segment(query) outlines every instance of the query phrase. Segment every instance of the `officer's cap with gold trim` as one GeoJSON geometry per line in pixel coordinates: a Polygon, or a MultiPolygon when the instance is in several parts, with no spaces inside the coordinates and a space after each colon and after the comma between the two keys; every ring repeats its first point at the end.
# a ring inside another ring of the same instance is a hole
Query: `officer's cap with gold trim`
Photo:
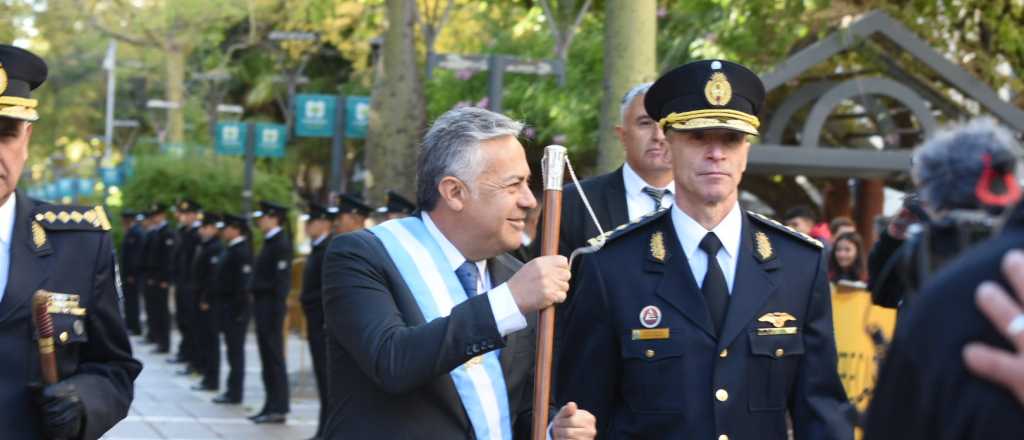
{"type": "Polygon", "coordinates": [[[645,96],[644,105],[647,112],[665,130],[687,131],[718,128],[727,129],[757,136],[760,122],[757,116],[763,106],[765,95],[765,88],[759,77],[747,68],[739,64],[721,60],[702,60],[685,64],[661,76],[650,88],[645,96]]]}
{"type": "Polygon", "coordinates": [[[36,109],[38,101],[31,98],[30,92],[40,86],[47,79],[48,71],[46,63],[38,56],[26,50],[13,46],[0,44],[0,117],[35,122],[39,117],[36,109]]]}
{"type": "Polygon", "coordinates": [[[175,207],[175,211],[181,213],[194,213],[199,212],[203,209],[200,204],[192,200],[188,199],[183,199],[177,203],[175,207]]]}

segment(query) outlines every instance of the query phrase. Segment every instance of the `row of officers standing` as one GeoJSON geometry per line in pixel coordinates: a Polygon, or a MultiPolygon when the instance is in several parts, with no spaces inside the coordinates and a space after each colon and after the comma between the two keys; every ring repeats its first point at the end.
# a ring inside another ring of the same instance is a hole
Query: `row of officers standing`
{"type": "MultiPolygon", "coordinates": [[[[221,335],[225,344],[229,369],[226,390],[212,399],[217,404],[239,404],[243,400],[245,361],[245,340],[250,321],[254,319],[266,398],[263,409],[249,418],[255,423],[285,423],[289,409],[289,389],[283,343],[287,299],[292,286],[293,243],[288,228],[288,207],[265,200],[250,217],[264,239],[259,254],[254,253],[249,220],[241,215],[207,212],[194,200],[182,200],[174,206],[177,226],[169,225],[167,206],[155,202],[142,214],[127,209],[121,213],[125,232],[120,254],[126,328],[134,335],[145,335],[145,342],[155,345],[153,352],[170,354],[171,311],[169,298],[174,297],[174,323],[182,335],[175,354],[166,361],[185,365],[181,375],[197,374],[203,379],[192,387],[197,390],[219,391],[221,375],[221,335]],[[144,328],[140,316],[144,306],[146,319],[144,328]]],[[[323,311],[320,288],[323,258],[330,236],[362,229],[373,209],[358,196],[343,194],[338,197],[336,206],[325,207],[313,202],[301,217],[311,246],[302,277],[300,299],[307,321],[310,350],[321,402],[321,414],[326,414],[326,364],[323,311]]],[[[414,205],[397,193],[389,192],[387,205],[376,210],[389,218],[406,215],[413,211],[414,205]]]]}

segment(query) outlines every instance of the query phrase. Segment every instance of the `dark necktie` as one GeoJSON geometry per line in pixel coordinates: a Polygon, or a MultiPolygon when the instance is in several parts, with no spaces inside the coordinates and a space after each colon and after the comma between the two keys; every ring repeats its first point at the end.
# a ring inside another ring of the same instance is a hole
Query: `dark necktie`
{"type": "Polygon", "coordinates": [[[479,273],[478,268],[474,262],[465,261],[455,272],[463,288],[467,295],[467,298],[471,298],[477,295],[477,288],[479,277],[479,273]]]}
{"type": "Polygon", "coordinates": [[[654,202],[654,210],[656,211],[662,209],[662,201],[665,194],[671,191],[667,189],[657,189],[649,186],[643,188],[642,191],[650,197],[654,202]]]}
{"type": "Polygon", "coordinates": [[[723,245],[713,232],[709,232],[698,245],[707,255],[707,270],[701,289],[708,307],[712,321],[716,329],[716,333],[720,333],[728,308],[730,297],[725,276],[717,260],[717,254],[723,245]]]}

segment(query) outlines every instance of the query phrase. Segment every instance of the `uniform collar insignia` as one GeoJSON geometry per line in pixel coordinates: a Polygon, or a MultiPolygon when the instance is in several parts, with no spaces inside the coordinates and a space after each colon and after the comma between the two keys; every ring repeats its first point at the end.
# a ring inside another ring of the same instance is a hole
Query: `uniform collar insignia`
{"type": "Polygon", "coordinates": [[[774,256],[772,245],[767,235],[761,231],[757,231],[754,236],[756,255],[757,259],[762,263],[773,258],[774,256]]]}
{"type": "Polygon", "coordinates": [[[796,321],[796,318],[790,314],[783,312],[770,312],[772,313],[767,313],[758,318],[758,322],[763,322],[770,323],[773,327],[778,328],[782,327],[789,321],[796,321]]]}
{"type": "Polygon", "coordinates": [[[40,225],[38,221],[33,221],[31,224],[31,230],[33,243],[36,250],[43,248],[47,243],[47,239],[46,234],[44,228],[40,225]]]}
{"type": "Polygon", "coordinates": [[[657,231],[651,236],[650,243],[650,254],[652,258],[659,262],[664,262],[666,255],[666,250],[664,244],[664,239],[662,231],[657,231]]]}

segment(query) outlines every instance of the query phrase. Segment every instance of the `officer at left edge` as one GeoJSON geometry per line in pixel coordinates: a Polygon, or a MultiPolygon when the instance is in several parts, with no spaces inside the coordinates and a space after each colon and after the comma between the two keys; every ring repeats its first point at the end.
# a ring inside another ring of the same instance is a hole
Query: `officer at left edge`
{"type": "Polygon", "coordinates": [[[33,124],[38,119],[37,102],[29,93],[45,81],[48,69],[44,61],[31,52],[8,45],[0,45],[0,287],[0,361],[0,438],[7,440],[50,438],[96,440],[126,416],[133,397],[133,382],[141,370],[141,364],[133,358],[125,324],[120,314],[113,246],[108,230],[110,223],[102,207],[52,205],[29,198],[15,188],[27,159],[33,124]],[[53,320],[59,382],[41,386],[40,362],[31,315],[32,298],[39,289],[51,292],[50,314],[53,320]]]}
{"type": "Polygon", "coordinates": [[[310,201],[308,211],[304,216],[306,223],[305,231],[310,238],[311,251],[308,256],[303,270],[300,299],[307,322],[307,336],[320,404],[316,434],[309,440],[317,440],[323,437],[323,429],[326,425],[326,419],[329,412],[329,402],[327,379],[327,362],[322,289],[322,272],[325,253],[331,238],[331,225],[338,212],[337,208],[328,208],[310,201]]]}
{"type": "Polygon", "coordinates": [[[580,261],[572,300],[560,323],[560,349],[555,377],[556,404],[572,400],[595,413],[600,439],[618,439],[847,440],[853,438],[853,428],[846,416],[848,403],[839,377],[826,265],[820,243],[757,214],[742,212],[738,202],[739,184],[746,168],[751,136],[756,136],[765,90],[758,76],[742,65],[721,60],[704,60],[683,65],[659,78],[645,95],[646,112],[664,128],[672,158],[675,204],[601,238],[604,247],[580,261]]]}

